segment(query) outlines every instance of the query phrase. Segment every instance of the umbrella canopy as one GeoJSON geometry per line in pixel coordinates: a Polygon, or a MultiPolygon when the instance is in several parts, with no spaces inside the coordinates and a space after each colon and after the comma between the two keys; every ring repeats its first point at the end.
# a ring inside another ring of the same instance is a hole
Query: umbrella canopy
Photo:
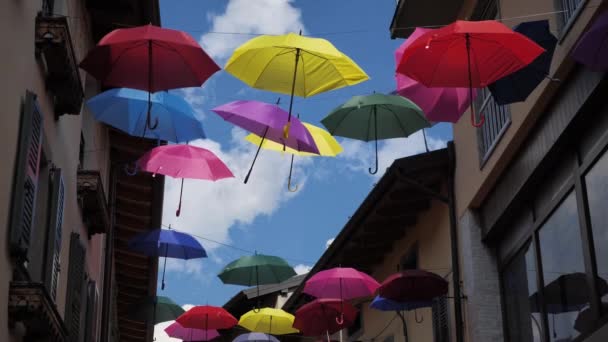
{"type": "MultiPolygon", "coordinates": [[[[469,106],[471,101],[467,88],[441,87],[428,87],[417,81],[400,73],[396,73],[397,94],[409,99],[420,107],[428,120],[434,122],[457,122],[469,106]]],[[[423,28],[417,28],[395,52],[396,66],[401,60],[405,49],[409,46],[419,37],[424,34],[434,30],[423,28]]],[[[477,90],[474,90],[473,99],[477,96],[477,90]]]]}
{"type": "Polygon", "coordinates": [[[336,108],[320,122],[329,130],[332,135],[365,141],[375,141],[376,153],[376,166],[375,171],[369,170],[373,175],[378,169],[378,140],[402,137],[407,137],[413,133],[430,126],[421,109],[411,101],[401,96],[394,95],[375,94],[366,96],[355,96],[342,105],[336,108]]]}
{"type": "Polygon", "coordinates": [[[125,88],[116,88],[104,92],[95,96],[87,101],[87,106],[93,113],[96,119],[131,135],[163,140],[177,143],[206,138],[202,123],[192,108],[183,98],[167,92],[158,92],[151,95],[151,115],[158,119],[158,125],[153,131],[146,128],[146,113],[148,105],[148,93],[140,90],[125,88]]]}
{"type": "Polygon", "coordinates": [[[305,336],[317,336],[325,334],[332,334],[352,325],[358,315],[358,310],[349,303],[339,299],[317,299],[304,305],[297,310],[295,314],[295,320],[292,327],[299,329],[305,336]]]}
{"type": "Polygon", "coordinates": [[[185,312],[183,309],[169,298],[161,296],[155,297],[147,297],[131,307],[129,311],[129,317],[137,321],[148,322],[152,322],[155,324],[174,320],[185,312]]]}
{"type": "MultiPolygon", "coordinates": [[[[548,313],[553,314],[558,314],[567,312],[578,311],[582,309],[589,304],[591,300],[587,282],[586,274],[578,272],[574,273],[564,274],[552,281],[543,288],[543,299],[548,313]]],[[[600,277],[596,277],[597,290],[600,297],[608,293],[608,283],[600,277]]],[[[540,312],[540,309],[536,303],[540,303],[538,291],[530,296],[531,312],[540,312]]]]}
{"type": "Polygon", "coordinates": [[[253,332],[265,333],[267,334],[282,335],[300,332],[297,329],[293,328],[294,316],[280,309],[267,308],[263,308],[258,310],[252,310],[244,314],[240,319],[238,323],[240,326],[253,332]]]}
{"type": "Polygon", "coordinates": [[[218,276],[224,284],[231,284],[248,286],[280,283],[296,275],[296,273],[288,263],[280,257],[267,255],[256,254],[256,255],[242,257],[232,262],[225,266],[218,276]]]}
{"type": "MultiPolygon", "coordinates": [[[[544,49],[525,36],[512,30],[503,24],[494,20],[480,21],[463,21],[459,20],[451,24],[424,34],[417,39],[405,50],[396,71],[422,83],[428,87],[469,87],[469,98],[473,99],[473,88],[482,88],[528,65],[542,53],[544,49]]],[[[475,114],[471,105],[471,121],[474,126],[481,126],[484,120],[482,115],[480,123],[476,123],[475,114]]]]}
{"type": "Polygon", "coordinates": [[[523,34],[546,50],[530,64],[523,68],[515,72],[496,81],[488,86],[496,103],[500,105],[504,105],[517,102],[525,101],[532,92],[549,73],[553,55],[557,42],[557,38],[550,32],[548,20],[541,20],[521,23],[514,28],[514,31],[523,34]]]}
{"type": "Polygon", "coordinates": [[[380,284],[370,276],[353,268],[343,268],[339,267],[318,272],[306,281],[303,292],[318,298],[335,298],[347,300],[363,297],[372,296],[380,284]]]}
{"type": "Polygon", "coordinates": [[[232,342],[279,342],[279,340],[275,337],[271,335],[262,333],[245,333],[247,334],[242,334],[236,337],[232,342]]]}
{"type": "Polygon", "coordinates": [[[209,341],[216,338],[220,336],[219,332],[213,329],[211,330],[194,329],[182,327],[178,322],[175,322],[163,330],[169,335],[167,336],[185,341],[209,341]]]}
{"type": "Polygon", "coordinates": [[[391,300],[399,302],[421,302],[430,301],[436,298],[447,294],[448,290],[448,283],[446,280],[434,273],[422,270],[416,270],[412,269],[403,271],[390,276],[382,283],[378,289],[378,295],[391,300]]]}
{"type": "Polygon", "coordinates": [[[109,33],[100,40],[96,47],[91,50],[80,64],[82,68],[106,86],[132,88],[151,92],[186,87],[199,87],[213,74],[221,68],[206,54],[196,40],[185,32],[158,27],[151,24],[132,28],[117,29],[109,33]]]}
{"type": "MultiPolygon", "coordinates": [[[[591,308],[588,308],[581,311],[577,316],[574,323],[574,328],[578,331],[582,333],[591,331],[595,326],[597,320],[591,308]]],[[[608,303],[602,301],[601,307],[602,312],[608,312],[608,303]]]]}
{"type": "Polygon", "coordinates": [[[195,306],[177,318],[176,321],[182,326],[186,328],[190,328],[206,330],[219,329],[229,329],[236,325],[238,322],[231,314],[221,307],[209,306],[195,306]]]}
{"type": "Polygon", "coordinates": [[[572,56],[578,62],[596,71],[604,71],[608,70],[608,11],[605,11],[597,17],[591,27],[580,39],[573,51],[572,56]]]}
{"type": "Polygon", "coordinates": [[[376,296],[370,304],[370,308],[382,311],[407,311],[414,310],[419,308],[430,307],[433,305],[433,301],[417,301],[399,302],[378,296],[376,296]]]}

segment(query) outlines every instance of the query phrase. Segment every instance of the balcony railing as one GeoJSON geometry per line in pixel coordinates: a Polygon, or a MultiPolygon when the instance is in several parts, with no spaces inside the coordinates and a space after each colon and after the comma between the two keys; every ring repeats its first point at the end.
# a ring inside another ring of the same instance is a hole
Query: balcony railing
{"type": "Polygon", "coordinates": [[[508,106],[502,106],[497,104],[488,90],[485,88],[480,90],[477,102],[474,104],[478,117],[482,112],[485,118],[485,123],[477,129],[477,135],[480,163],[481,168],[489,158],[491,154],[509,126],[511,122],[511,114],[508,106]]]}
{"type": "Polygon", "coordinates": [[[563,25],[565,26],[570,20],[579,6],[584,1],[580,0],[559,0],[562,19],[563,25]]]}

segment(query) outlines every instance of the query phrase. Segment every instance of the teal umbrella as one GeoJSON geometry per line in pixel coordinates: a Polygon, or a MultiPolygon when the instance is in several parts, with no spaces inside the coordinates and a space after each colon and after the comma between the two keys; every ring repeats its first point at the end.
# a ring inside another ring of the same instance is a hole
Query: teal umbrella
{"type": "Polygon", "coordinates": [[[180,306],[167,297],[159,296],[155,297],[147,297],[131,307],[129,313],[129,317],[134,320],[143,322],[147,322],[151,321],[155,324],[174,320],[185,312],[180,306]]]}
{"type": "Polygon", "coordinates": [[[365,141],[375,141],[376,165],[374,172],[370,167],[369,172],[374,175],[378,170],[378,140],[406,137],[420,130],[432,126],[425,117],[421,109],[414,103],[406,98],[396,95],[373,94],[365,96],[355,96],[345,103],[335,109],[321,121],[332,135],[365,141]]]}

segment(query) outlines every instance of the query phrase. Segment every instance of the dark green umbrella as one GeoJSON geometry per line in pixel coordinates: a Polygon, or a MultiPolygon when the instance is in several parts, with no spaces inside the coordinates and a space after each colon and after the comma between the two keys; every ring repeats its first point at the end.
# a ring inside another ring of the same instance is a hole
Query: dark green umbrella
{"type": "Polygon", "coordinates": [[[226,284],[230,284],[248,286],[256,286],[258,289],[258,302],[259,300],[259,285],[280,283],[296,275],[295,271],[286,261],[279,257],[267,255],[256,254],[242,257],[228,264],[217,276],[226,284]]]}
{"type": "Polygon", "coordinates": [[[418,106],[411,101],[401,96],[395,95],[373,94],[365,96],[355,96],[345,103],[334,110],[321,121],[332,135],[365,141],[375,141],[376,159],[376,167],[374,171],[370,168],[369,172],[374,175],[378,170],[378,140],[406,137],[420,130],[431,126],[418,106]]]}
{"type": "Polygon", "coordinates": [[[158,296],[156,297],[145,297],[143,300],[132,306],[129,316],[133,320],[145,322],[152,321],[156,324],[174,320],[185,312],[180,306],[167,297],[158,296]]]}

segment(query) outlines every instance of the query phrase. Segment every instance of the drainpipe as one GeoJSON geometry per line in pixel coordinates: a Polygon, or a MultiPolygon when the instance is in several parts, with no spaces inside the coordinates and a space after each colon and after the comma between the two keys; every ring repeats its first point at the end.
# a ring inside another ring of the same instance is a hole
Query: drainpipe
{"type": "Polygon", "coordinates": [[[450,224],[451,256],[453,281],[454,309],[455,313],[456,342],[464,342],[464,324],[462,310],[462,297],[460,285],[461,281],[460,277],[459,254],[459,250],[457,226],[457,217],[455,207],[455,197],[454,193],[455,179],[455,162],[456,164],[454,144],[451,140],[447,145],[449,165],[448,186],[448,201],[450,224]]]}
{"type": "Polygon", "coordinates": [[[120,172],[119,165],[112,163],[113,164],[110,170],[110,189],[109,193],[110,201],[110,225],[109,230],[106,235],[105,245],[104,268],[103,299],[102,303],[101,324],[100,330],[101,336],[101,342],[108,342],[111,333],[109,327],[112,320],[110,316],[113,295],[112,290],[113,248],[113,235],[115,223],[115,194],[116,190],[117,172],[120,172]]]}

